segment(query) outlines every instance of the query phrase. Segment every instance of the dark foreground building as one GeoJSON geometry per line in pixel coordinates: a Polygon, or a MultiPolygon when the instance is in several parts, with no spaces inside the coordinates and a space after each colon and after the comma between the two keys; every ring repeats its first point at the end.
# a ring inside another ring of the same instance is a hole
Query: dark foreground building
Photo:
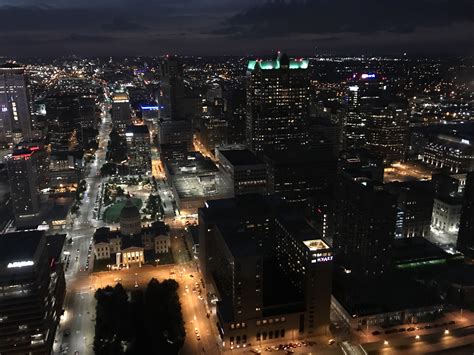
{"type": "Polygon", "coordinates": [[[474,172],[468,173],[464,195],[464,203],[462,208],[462,212],[459,231],[457,243],[457,248],[468,257],[474,258],[474,172]]]}
{"type": "Polygon", "coordinates": [[[50,354],[52,347],[56,328],[62,312],[62,308],[65,292],[65,283],[62,265],[55,262],[59,259],[61,247],[56,248],[51,244],[56,244],[57,240],[49,241],[43,232],[34,231],[32,232],[9,233],[0,237],[0,354],[50,354]]]}
{"type": "Polygon", "coordinates": [[[200,264],[208,289],[213,290],[217,299],[218,326],[224,347],[228,349],[278,339],[282,342],[326,334],[328,330],[331,293],[332,269],[332,250],[328,245],[301,217],[292,215],[286,203],[275,196],[264,196],[256,194],[249,194],[230,199],[207,201],[206,207],[199,209],[199,226],[200,264]]]}

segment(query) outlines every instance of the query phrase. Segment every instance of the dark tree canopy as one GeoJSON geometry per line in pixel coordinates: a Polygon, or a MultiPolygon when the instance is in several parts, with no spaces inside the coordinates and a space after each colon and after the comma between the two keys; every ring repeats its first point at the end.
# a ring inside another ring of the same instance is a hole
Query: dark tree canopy
{"type": "Polygon", "coordinates": [[[94,352],[99,355],[120,354],[171,354],[177,354],[184,343],[185,337],[185,331],[180,302],[177,291],[179,286],[175,280],[166,280],[160,283],[157,279],[151,279],[145,291],[137,290],[132,291],[129,297],[120,283],[114,287],[108,286],[102,289],[97,290],[95,297],[97,301],[96,312],[96,320],[94,346],[94,352]]]}

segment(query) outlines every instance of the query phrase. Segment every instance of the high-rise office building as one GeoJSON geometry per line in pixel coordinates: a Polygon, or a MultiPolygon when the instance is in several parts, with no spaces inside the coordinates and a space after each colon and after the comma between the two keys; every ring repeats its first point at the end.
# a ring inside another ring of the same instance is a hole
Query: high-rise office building
{"type": "Polygon", "coordinates": [[[304,205],[312,195],[319,193],[323,190],[332,191],[337,171],[337,160],[332,154],[332,149],[307,150],[305,149],[291,149],[291,150],[279,152],[275,151],[269,151],[262,157],[267,164],[268,174],[268,192],[276,194],[291,203],[304,205]]]}
{"type": "Polygon", "coordinates": [[[19,143],[23,139],[27,140],[31,138],[32,133],[30,111],[30,106],[26,80],[25,75],[24,68],[14,64],[8,64],[0,65],[0,142],[4,143],[13,144],[19,143]]]}
{"type": "Polygon", "coordinates": [[[468,175],[464,192],[464,199],[457,242],[457,249],[459,250],[467,256],[474,259],[474,172],[470,172],[468,175]]]}
{"type": "Polygon", "coordinates": [[[184,88],[183,69],[181,61],[175,56],[166,55],[162,60],[160,66],[161,81],[159,97],[158,98],[160,109],[159,133],[158,134],[161,157],[164,160],[179,160],[184,159],[188,151],[192,151],[193,139],[192,122],[185,117],[185,95],[184,88]]]}
{"type": "Polygon", "coordinates": [[[80,103],[78,97],[74,95],[58,95],[56,96],[51,96],[46,98],[46,115],[48,126],[49,141],[51,145],[51,149],[55,151],[64,151],[73,149],[77,145],[78,139],[78,133],[81,127],[80,120],[80,103]]]}
{"type": "Polygon", "coordinates": [[[264,196],[257,194],[249,194],[230,199],[207,201],[206,207],[199,209],[200,262],[206,284],[218,295],[217,309],[218,323],[223,341],[223,345],[226,349],[279,339],[283,342],[290,339],[300,339],[324,334],[328,331],[332,276],[332,250],[324,240],[299,216],[292,215],[282,201],[274,196],[264,196]]]}
{"type": "Polygon", "coordinates": [[[202,108],[202,113],[198,129],[199,133],[199,140],[206,150],[214,154],[215,148],[226,144],[228,140],[227,138],[228,134],[228,122],[226,118],[226,100],[221,98],[216,98],[211,102],[204,102],[202,108]]]}
{"type": "Polygon", "coordinates": [[[184,88],[183,69],[181,61],[175,56],[166,55],[163,59],[160,64],[161,87],[159,97],[158,99],[160,107],[160,119],[169,119],[178,120],[184,118],[183,111],[184,107],[183,102],[184,96],[184,88]]]}
{"type": "Polygon", "coordinates": [[[361,74],[354,74],[347,84],[346,103],[347,101],[348,109],[345,120],[342,121],[343,137],[343,143],[344,149],[362,147],[366,141],[366,127],[368,118],[365,109],[369,109],[385,95],[386,85],[382,77],[375,73],[363,73],[361,74]]]}
{"type": "Polygon", "coordinates": [[[114,127],[118,133],[123,135],[127,126],[131,124],[131,111],[129,99],[128,94],[124,92],[115,92],[112,97],[112,110],[111,117],[112,123],[114,127]]]}
{"type": "Polygon", "coordinates": [[[267,179],[267,168],[264,162],[247,149],[238,150],[221,148],[216,148],[216,157],[218,160],[220,166],[232,183],[234,196],[236,195],[252,193],[257,193],[266,194],[268,186],[267,179]]]}
{"type": "Polygon", "coordinates": [[[189,150],[192,151],[193,143],[193,134],[191,121],[186,120],[160,120],[159,125],[159,132],[158,136],[160,148],[160,156],[162,160],[184,160],[189,150]]]}
{"type": "Polygon", "coordinates": [[[403,104],[387,103],[379,102],[379,105],[374,105],[369,107],[365,107],[361,114],[365,116],[366,128],[366,138],[368,147],[375,153],[379,155],[386,163],[399,162],[404,160],[407,144],[408,126],[407,109],[403,104]]]}
{"type": "Polygon", "coordinates": [[[39,185],[40,190],[44,189],[48,187],[49,177],[50,157],[47,150],[47,146],[42,142],[34,141],[28,142],[22,142],[14,148],[17,150],[21,150],[25,149],[34,152],[34,158],[35,160],[39,185]]]}
{"type": "Polygon", "coordinates": [[[148,128],[146,125],[132,125],[127,127],[125,135],[126,137],[129,170],[131,174],[145,174],[151,171],[151,155],[150,136],[148,128]]]}
{"type": "Polygon", "coordinates": [[[369,277],[384,274],[390,269],[390,252],[395,233],[397,206],[397,196],[385,190],[382,184],[376,183],[362,174],[355,172],[343,172],[339,175],[336,197],[336,217],[334,241],[334,246],[337,257],[337,263],[343,267],[355,277],[369,277]]]}
{"type": "Polygon", "coordinates": [[[255,152],[260,153],[267,149],[280,151],[288,149],[292,146],[303,147],[309,145],[308,129],[310,90],[308,69],[309,61],[305,59],[291,59],[286,55],[279,54],[275,60],[252,60],[248,63],[247,72],[247,108],[246,135],[248,147],[255,152]]]}
{"type": "Polygon", "coordinates": [[[32,147],[32,148],[15,149],[11,156],[7,156],[7,167],[9,178],[9,182],[14,213],[16,225],[19,227],[26,226],[32,226],[39,223],[40,207],[38,168],[35,153],[37,149],[32,147]]]}
{"type": "Polygon", "coordinates": [[[59,324],[65,293],[65,284],[63,266],[57,263],[61,256],[60,252],[62,245],[57,245],[59,241],[64,242],[64,237],[55,236],[51,242],[41,231],[32,231],[28,232],[10,233],[3,235],[0,239],[0,354],[51,354],[56,328],[59,324]]]}

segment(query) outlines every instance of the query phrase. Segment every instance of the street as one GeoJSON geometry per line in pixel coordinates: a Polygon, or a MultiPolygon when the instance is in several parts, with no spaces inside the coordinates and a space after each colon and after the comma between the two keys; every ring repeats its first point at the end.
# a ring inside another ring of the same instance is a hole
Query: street
{"type": "Polygon", "coordinates": [[[94,211],[101,181],[100,174],[100,168],[105,161],[106,149],[110,131],[110,119],[107,108],[104,108],[102,121],[99,131],[99,148],[96,152],[94,160],[88,165],[86,175],[87,188],[77,217],[65,230],[68,238],[72,238],[72,243],[65,248],[70,254],[70,265],[65,271],[67,290],[64,307],[65,313],[62,318],[56,334],[53,354],[74,354],[77,350],[81,354],[93,354],[92,347],[94,332],[94,321],[95,307],[94,294],[88,282],[89,276],[86,267],[89,259],[89,269],[92,269],[92,257],[90,249],[92,235],[97,227],[103,226],[101,222],[94,219],[94,211]]]}

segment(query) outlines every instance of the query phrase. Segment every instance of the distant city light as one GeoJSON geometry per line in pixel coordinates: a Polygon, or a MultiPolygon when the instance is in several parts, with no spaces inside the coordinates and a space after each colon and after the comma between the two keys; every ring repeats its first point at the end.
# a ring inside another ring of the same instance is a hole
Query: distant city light
{"type": "Polygon", "coordinates": [[[377,76],[373,73],[363,73],[365,74],[361,74],[361,79],[371,79],[376,77],[377,76]]]}

